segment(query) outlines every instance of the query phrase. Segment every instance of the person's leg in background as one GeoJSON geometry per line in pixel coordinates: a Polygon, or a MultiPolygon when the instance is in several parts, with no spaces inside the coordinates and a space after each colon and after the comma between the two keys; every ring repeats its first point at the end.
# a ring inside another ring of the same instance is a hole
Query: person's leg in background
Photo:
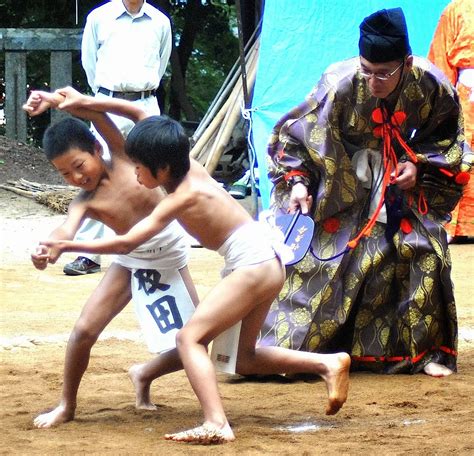
{"type": "MultiPolygon", "coordinates": [[[[101,267],[100,264],[100,255],[95,255],[86,254],[79,256],[72,262],[65,265],[62,271],[67,275],[82,275],[100,272],[101,267]]],[[[90,240],[103,238],[106,226],[99,221],[88,218],[84,221],[76,235],[74,240],[90,240]]]]}

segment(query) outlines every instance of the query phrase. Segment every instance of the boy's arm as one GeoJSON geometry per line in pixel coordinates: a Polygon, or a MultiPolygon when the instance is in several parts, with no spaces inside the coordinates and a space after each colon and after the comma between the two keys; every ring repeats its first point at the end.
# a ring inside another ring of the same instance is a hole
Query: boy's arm
{"type": "Polygon", "coordinates": [[[125,156],[124,145],[125,141],[121,132],[105,111],[95,109],[95,98],[82,94],[71,87],[65,87],[56,91],[57,94],[62,97],[62,101],[58,105],[58,109],[64,110],[74,115],[91,121],[94,125],[100,135],[105,141],[109,149],[113,156],[121,155],[125,156]]]}
{"type": "Polygon", "coordinates": [[[58,89],[56,92],[64,96],[64,100],[59,107],[61,109],[70,109],[70,107],[79,107],[98,112],[115,114],[130,119],[135,123],[149,116],[144,110],[137,105],[126,100],[123,100],[110,97],[99,98],[83,95],[69,87],[58,89]]]}
{"type": "MultiPolygon", "coordinates": [[[[70,203],[66,220],[49,234],[48,241],[52,241],[62,239],[72,240],[74,237],[86,215],[86,207],[79,199],[75,199],[70,203]]],[[[40,242],[35,252],[31,254],[31,259],[35,267],[40,270],[45,269],[52,256],[56,259],[60,256],[61,252],[56,252],[53,248],[51,249],[42,242],[40,242]]]]}
{"type": "Polygon", "coordinates": [[[63,110],[75,116],[89,120],[93,120],[98,117],[96,111],[88,109],[81,105],[80,97],[86,97],[75,90],[71,88],[65,89],[63,94],[58,91],[50,93],[50,92],[36,90],[32,90],[27,101],[23,106],[23,108],[31,117],[39,115],[49,109],[58,109],[63,110]],[[66,94],[75,101],[69,102],[64,106],[66,99],[66,94]]]}
{"type": "Polygon", "coordinates": [[[107,114],[108,113],[116,114],[129,119],[135,123],[147,117],[146,112],[138,106],[128,101],[110,98],[98,98],[84,95],[69,86],[55,91],[64,98],[57,108],[62,109],[87,119],[91,120],[99,133],[105,140],[113,156],[121,155],[125,156],[124,138],[121,132],[107,114]]]}
{"type": "MultiPolygon", "coordinates": [[[[173,204],[173,199],[169,196],[162,200],[150,215],[143,219],[131,228],[127,233],[107,239],[89,241],[49,240],[41,242],[46,246],[50,247],[59,253],[57,257],[64,252],[82,252],[102,254],[128,254],[145,242],[161,231],[174,219],[180,210],[177,206],[173,204]]],[[[54,258],[49,262],[55,262],[54,258]]]]}
{"type": "Polygon", "coordinates": [[[63,110],[75,116],[91,121],[94,125],[99,133],[106,142],[113,155],[124,155],[124,139],[122,134],[106,113],[88,108],[89,100],[94,98],[83,95],[71,87],[67,87],[52,93],[41,91],[32,91],[28,99],[23,108],[30,116],[36,116],[44,112],[50,108],[63,110]]]}
{"type": "Polygon", "coordinates": [[[36,91],[31,91],[31,92],[26,102],[23,106],[23,110],[27,112],[29,116],[33,117],[41,114],[51,108],[57,108],[60,103],[64,100],[64,97],[56,93],[51,93],[43,91],[36,91]]]}

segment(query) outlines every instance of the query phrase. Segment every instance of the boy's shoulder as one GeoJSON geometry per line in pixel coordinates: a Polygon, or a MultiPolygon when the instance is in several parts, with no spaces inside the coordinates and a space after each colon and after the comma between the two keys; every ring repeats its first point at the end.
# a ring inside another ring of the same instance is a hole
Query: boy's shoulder
{"type": "Polygon", "coordinates": [[[113,189],[109,189],[103,183],[99,182],[95,189],[88,191],[81,189],[79,192],[69,205],[68,212],[68,216],[73,218],[80,217],[87,217],[99,220],[101,219],[101,215],[104,211],[104,208],[110,206],[111,202],[111,194],[113,194],[113,189]]]}
{"type": "Polygon", "coordinates": [[[92,191],[88,191],[84,190],[81,189],[71,202],[69,207],[74,206],[79,207],[88,208],[94,199],[97,195],[97,187],[96,189],[92,191]]]}
{"type": "Polygon", "coordinates": [[[129,166],[133,166],[133,164],[129,158],[126,155],[124,150],[114,150],[108,149],[111,150],[109,158],[103,158],[104,163],[110,168],[113,166],[120,166],[124,165],[129,166]]]}
{"type": "Polygon", "coordinates": [[[102,185],[102,180],[107,178],[113,182],[119,181],[122,182],[129,182],[135,184],[137,183],[135,172],[135,165],[131,161],[125,154],[121,154],[113,153],[110,159],[104,160],[107,171],[107,176],[102,178],[98,185],[102,185]]]}
{"type": "Polygon", "coordinates": [[[191,166],[191,168],[181,182],[172,193],[168,193],[168,197],[176,200],[184,208],[186,208],[202,204],[204,208],[209,204],[214,204],[213,201],[219,201],[224,204],[223,198],[222,187],[209,174],[201,165],[196,166],[191,166]]]}
{"type": "Polygon", "coordinates": [[[87,217],[91,207],[92,203],[91,192],[83,191],[85,190],[80,190],[76,196],[72,200],[69,204],[67,214],[67,218],[83,217],[87,217]]]}
{"type": "Polygon", "coordinates": [[[84,191],[82,195],[82,200],[83,204],[88,205],[97,204],[98,201],[106,200],[108,207],[115,198],[129,197],[126,195],[133,195],[133,199],[142,197],[148,190],[140,185],[137,180],[135,173],[135,167],[131,161],[126,158],[116,156],[112,156],[112,158],[105,161],[105,169],[103,174],[99,179],[95,188],[90,191],[84,191]]]}

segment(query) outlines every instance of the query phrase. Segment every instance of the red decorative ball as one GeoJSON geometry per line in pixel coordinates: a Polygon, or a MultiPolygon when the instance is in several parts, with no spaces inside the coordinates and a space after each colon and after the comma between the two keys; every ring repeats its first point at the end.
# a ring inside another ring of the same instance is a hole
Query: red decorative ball
{"type": "Polygon", "coordinates": [[[465,171],[458,173],[455,177],[455,181],[456,183],[461,185],[465,185],[469,182],[470,178],[470,174],[467,172],[463,172],[465,171]]]}
{"type": "Polygon", "coordinates": [[[408,234],[412,232],[413,228],[411,223],[410,220],[406,219],[407,218],[402,218],[400,223],[400,227],[403,233],[408,234]]]}
{"type": "Polygon", "coordinates": [[[375,108],[372,113],[372,120],[376,123],[380,124],[383,123],[383,116],[381,108],[375,108]]]}
{"type": "Polygon", "coordinates": [[[399,126],[405,121],[407,116],[405,112],[401,111],[398,111],[394,113],[391,119],[392,123],[398,126],[399,126]]]}
{"type": "Polygon", "coordinates": [[[334,233],[339,229],[340,225],[340,220],[336,218],[332,217],[327,219],[322,223],[322,224],[324,231],[328,232],[329,233],[334,233]]]}
{"type": "Polygon", "coordinates": [[[373,133],[374,137],[379,138],[381,138],[383,134],[383,128],[380,124],[379,126],[377,126],[373,129],[373,133]]]}

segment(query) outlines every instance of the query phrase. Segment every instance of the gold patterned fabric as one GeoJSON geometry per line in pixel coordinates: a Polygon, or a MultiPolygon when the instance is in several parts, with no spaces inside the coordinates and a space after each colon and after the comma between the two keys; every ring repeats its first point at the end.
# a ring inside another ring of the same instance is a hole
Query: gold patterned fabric
{"type": "MultiPolygon", "coordinates": [[[[401,192],[399,212],[403,215],[402,223],[387,210],[387,223],[377,222],[369,235],[362,238],[355,248],[349,248],[348,243],[366,224],[375,190],[363,185],[353,165],[354,154],[363,149],[382,154],[383,139],[375,134],[377,126],[372,113],[380,106],[380,99],[371,96],[366,81],[358,72],[358,58],[331,65],[305,102],[283,117],[275,126],[268,149],[270,177],[274,185],[274,206],[276,211],[286,211],[290,191],[283,178],[287,172],[298,171],[310,176],[309,190],[313,198],[312,214],[316,224],[311,249],[299,263],[287,268],[287,280],[277,300],[273,303],[261,333],[260,344],[281,346],[299,350],[325,352],[344,350],[351,354],[354,367],[390,373],[420,371],[429,361],[436,361],[456,370],[457,329],[455,305],[450,273],[451,265],[445,231],[443,225],[462,194],[462,184],[456,182],[456,176],[469,171],[472,164],[470,149],[465,145],[458,99],[449,81],[425,59],[415,57],[413,67],[403,79],[392,113],[404,112],[403,121],[398,130],[400,136],[415,154],[418,161],[417,185],[409,192],[401,192]]],[[[394,146],[398,161],[409,158],[398,142],[394,146]]]]}

